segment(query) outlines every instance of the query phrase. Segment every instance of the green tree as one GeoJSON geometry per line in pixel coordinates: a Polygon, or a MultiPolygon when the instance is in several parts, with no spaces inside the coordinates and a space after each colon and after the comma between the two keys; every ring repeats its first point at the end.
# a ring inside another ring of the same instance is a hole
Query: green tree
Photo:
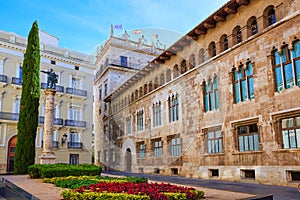
{"type": "Polygon", "coordinates": [[[35,160],[35,142],[36,134],[38,123],[38,112],[40,92],[40,53],[39,34],[39,30],[38,25],[36,20],[33,24],[28,37],[28,41],[22,68],[22,92],[20,106],[20,112],[18,124],[17,128],[18,130],[18,139],[16,147],[14,162],[14,174],[28,174],[28,166],[34,164],[35,160]]]}

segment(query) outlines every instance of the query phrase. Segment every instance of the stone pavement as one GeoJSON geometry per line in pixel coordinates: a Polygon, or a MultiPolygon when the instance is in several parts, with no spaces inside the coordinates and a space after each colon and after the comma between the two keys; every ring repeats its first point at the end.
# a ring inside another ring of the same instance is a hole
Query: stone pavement
{"type": "MultiPolygon", "coordinates": [[[[300,200],[300,194],[297,188],[280,186],[267,185],[251,183],[233,182],[217,180],[208,180],[202,179],[188,178],[176,176],[167,176],[150,174],[132,173],[126,172],[108,171],[103,172],[112,175],[135,176],[143,176],[147,178],[152,181],[163,182],[167,182],[171,183],[178,184],[200,188],[204,191],[207,189],[211,189],[218,192],[220,194],[222,194],[222,198],[213,195],[217,199],[235,199],[234,196],[227,198],[227,192],[238,193],[240,194],[259,195],[259,196],[272,194],[274,200],[300,200]]],[[[237,199],[242,199],[246,197],[241,196],[237,199]]],[[[207,193],[207,197],[210,197],[210,193],[207,193]]]]}
{"type": "MultiPolygon", "coordinates": [[[[185,186],[191,186],[197,189],[205,192],[205,199],[212,200],[235,200],[253,197],[256,195],[269,194],[273,194],[273,198],[276,200],[300,200],[300,194],[296,188],[285,187],[275,186],[256,184],[220,181],[216,181],[199,179],[185,178],[177,176],[166,176],[123,172],[105,171],[102,175],[105,176],[143,176],[147,178],[152,182],[167,182],[185,186]]],[[[8,185],[10,183],[10,187],[21,190],[26,193],[26,199],[35,200],[61,200],[60,194],[63,189],[55,187],[53,184],[43,183],[41,179],[29,179],[28,175],[6,175],[1,177],[1,181],[3,177],[8,185]]]]}
{"type": "Polygon", "coordinates": [[[30,179],[28,175],[6,175],[1,177],[1,179],[4,178],[6,182],[5,184],[7,185],[15,191],[22,194],[27,200],[56,200],[63,199],[59,196],[63,190],[64,189],[56,187],[52,184],[42,182],[42,179],[30,179]]]}

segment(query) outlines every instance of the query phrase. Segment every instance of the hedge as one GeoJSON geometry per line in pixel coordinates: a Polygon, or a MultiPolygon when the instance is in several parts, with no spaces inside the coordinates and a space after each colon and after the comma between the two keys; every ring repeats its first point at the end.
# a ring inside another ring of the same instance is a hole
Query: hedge
{"type": "Polygon", "coordinates": [[[60,177],[44,178],[43,181],[45,183],[51,183],[58,187],[65,188],[75,189],[79,188],[83,186],[86,186],[94,184],[101,182],[116,182],[120,183],[124,182],[141,183],[145,183],[149,180],[148,179],[143,177],[128,177],[120,178],[104,176],[100,176],[96,175],[98,176],[81,176],[77,177],[73,176],[64,177],[60,177]]]}
{"type": "MultiPolygon", "coordinates": [[[[106,200],[111,199],[118,200],[122,200],[126,199],[131,200],[150,200],[150,197],[146,195],[137,195],[122,193],[113,193],[101,192],[103,193],[95,192],[85,192],[81,194],[82,193],[71,191],[73,190],[64,190],[61,194],[62,197],[66,200],[96,200],[106,200]]],[[[168,198],[170,200],[187,200],[187,197],[185,193],[164,193],[168,198]]],[[[198,191],[203,195],[198,196],[197,200],[204,197],[204,193],[202,191],[198,191]]]]}
{"type": "Polygon", "coordinates": [[[96,166],[91,164],[83,164],[75,165],[65,164],[59,163],[61,164],[35,164],[28,167],[28,173],[31,179],[32,178],[48,178],[57,177],[76,176],[80,176],[84,175],[91,176],[100,175],[102,171],[102,169],[100,166],[96,166]]]}
{"type": "Polygon", "coordinates": [[[122,200],[126,199],[129,200],[150,200],[150,197],[146,195],[137,195],[122,193],[110,193],[102,192],[104,193],[92,192],[88,192],[84,193],[74,192],[68,190],[64,190],[61,195],[62,195],[65,200],[96,200],[94,199],[101,200],[109,200],[107,199],[122,200]]]}

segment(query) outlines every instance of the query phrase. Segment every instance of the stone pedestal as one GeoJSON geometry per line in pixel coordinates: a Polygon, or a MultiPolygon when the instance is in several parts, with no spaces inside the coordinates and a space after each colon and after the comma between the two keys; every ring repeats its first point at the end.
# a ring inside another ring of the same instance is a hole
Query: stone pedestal
{"type": "Polygon", "coordinates": [[[43,144],[43,150],[42,155],[38,158],[40,158],[40,164],[54,164],[55,162],[56,157],[53,151],[52,146],[52,138],[54,123],[53,125],[54,119],[54,98],[56,91],[55,89],[45,89],[46,99],[45,116],[44,121],[44,125],[43,144]]]}

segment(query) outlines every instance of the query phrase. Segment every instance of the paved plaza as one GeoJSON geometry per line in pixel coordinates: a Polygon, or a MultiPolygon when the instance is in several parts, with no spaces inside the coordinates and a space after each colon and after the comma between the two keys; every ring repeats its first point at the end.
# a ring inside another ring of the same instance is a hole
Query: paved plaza
{"type": "MultiPolygon", "coordinates": [[[[253,199],[259,196],[269,195],[272,194],[274,200],[295,200],[300,199],[300,194],[296,188],[288,187],[266,185],[246,183],[210,180],[187,178],[176,176],[168,176],[134,173],[110,171],[104,171],[103,176],[144,176],[151,182],[166,182],[186,186],[191,186],[197,189],[205,192],[205,199],[214,200],[226,200],[249,199],[253,199]]],[[[35,200],[39,199],[42,200],[57,200],[61,199],[60,194],[64,189],[56,187],[53,184],[43,183],[41,179],[31,179],[26,175],[6,175],[1,177],[1,181],[6,182],[7,186],[20,193],[28,199],[35,200]]]]}

